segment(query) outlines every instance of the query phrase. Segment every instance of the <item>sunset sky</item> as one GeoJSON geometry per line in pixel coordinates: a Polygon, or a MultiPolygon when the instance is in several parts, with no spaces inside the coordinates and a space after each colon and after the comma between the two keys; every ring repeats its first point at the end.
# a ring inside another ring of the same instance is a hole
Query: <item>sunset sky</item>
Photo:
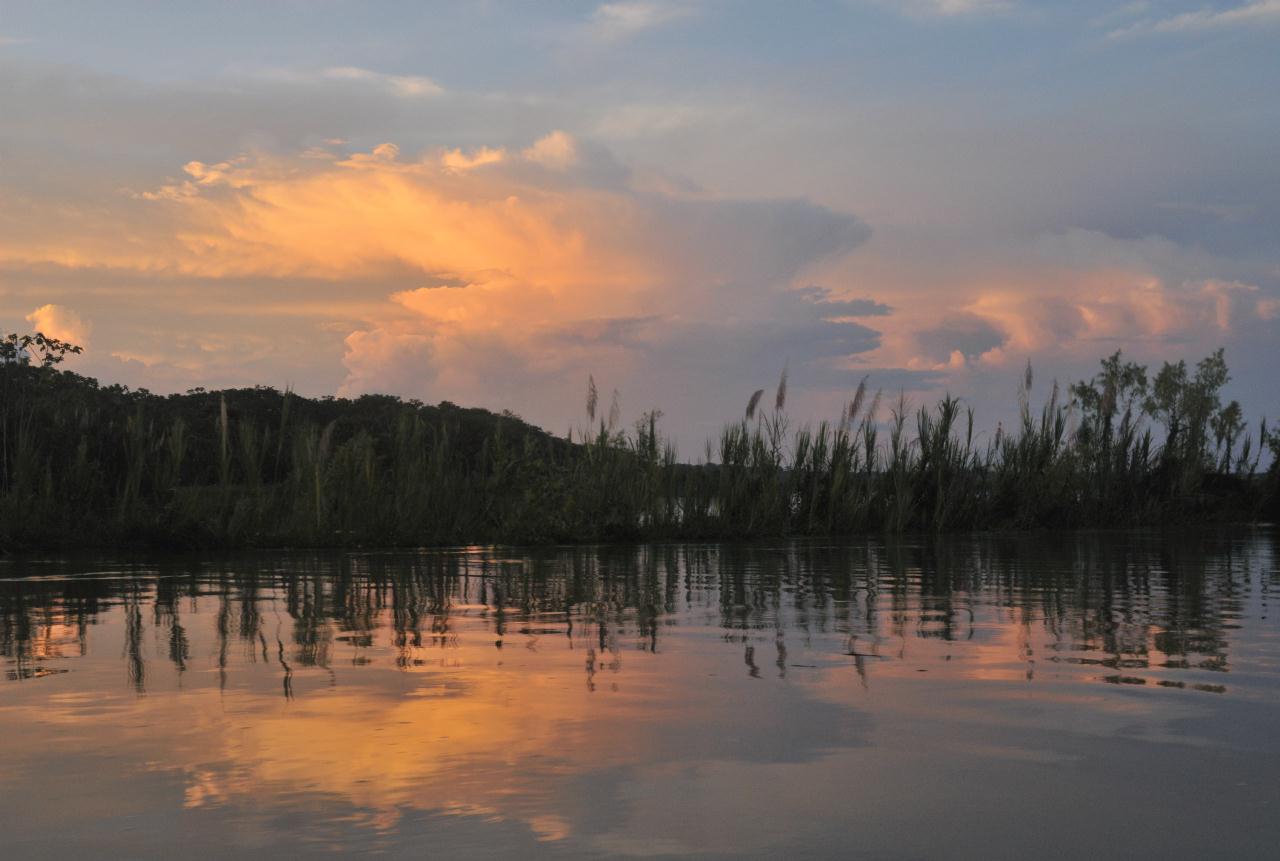
{"type": "Polygon", "coordinates": [[[1280,0],[954,0],[514,2],[0,2],[0,331],[39,330],[86,345],[76,370],[155,391],[267,384],[315,395],[378,392],[513,411],[558,433],[581,421],[587,374],[620,397],[624,420],[658,406],[686,456],[788,365],[793,416],[834,418],[861,378],[918,402],[950,389],[995,420],[1015,408],[1014,385],[1029,358],[1042,396],[1050,378],[1077,379],[1117,347],[1150,364],[1226,348],[1234,395],[1255,415],[1280,412],[1280,38],[1280,0]]]}

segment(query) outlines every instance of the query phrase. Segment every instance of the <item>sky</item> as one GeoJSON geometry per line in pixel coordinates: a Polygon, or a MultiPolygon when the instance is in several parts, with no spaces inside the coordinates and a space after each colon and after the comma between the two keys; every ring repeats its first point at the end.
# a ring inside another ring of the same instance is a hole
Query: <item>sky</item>
{"type": "Polygon", "coordinates": [[[1280,336],[1280,0],[937,0],[513,2],[35,2],[0,0],[0,331],[41,331],[85,345],[75,370],[157,392],[264,384],[315,395],[377,392],[512,411],[557,433],[582,425],[588,373],[628,422],[655,408],[687,458],[787,367],[793,420],[836,418],[861,379],[919,405],[950,391],[975,407],[984,428],[1012,415],[1026,362],[1035,368],[1035,396],[1087,375],[1116,348],[1152,366],[1225,348],[1235,396],[1252,416],[1280,413],[1280,380],[1273,357],[1280,336]]]}

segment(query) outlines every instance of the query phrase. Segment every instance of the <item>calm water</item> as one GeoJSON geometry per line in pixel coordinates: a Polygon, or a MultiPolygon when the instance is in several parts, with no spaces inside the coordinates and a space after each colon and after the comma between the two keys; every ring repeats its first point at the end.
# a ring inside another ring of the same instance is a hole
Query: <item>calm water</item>
{"type": "Polygon", "coordinates": [[[422,553],[286,554],[135,561],[84,559],[0,561],[0,855],[6,858],[301,857],[367,853],[389,857],[614,856],[954,858],[1280,856],[1280,606],[1280,536],[1266,529],[1169,536],[1147,533],[748,546],[703,544],[548,550],[484,548],[422,553]]]}

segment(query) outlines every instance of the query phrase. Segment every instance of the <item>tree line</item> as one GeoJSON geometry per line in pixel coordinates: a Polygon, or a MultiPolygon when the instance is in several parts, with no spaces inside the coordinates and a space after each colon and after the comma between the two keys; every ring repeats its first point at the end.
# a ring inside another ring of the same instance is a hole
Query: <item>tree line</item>
{"type": "Polygon", "coordinates": [[[1242,406],[1221,396],[1230,375],[1221,349],[1192,366],[1166,362],[1155,374],[1117,352],[1103,360],[1097,375],[1061,391],[1055,382],[1038,408],[1032,404],[1033,375],[1029,366],[1019,385],[1019,417],[1014,426],[979,435],[973,410],[952,395],[916,409],[860,384],[837,419],[793,427],[786,411],[786,372],[767,406],[762,389],[752,395],[741,418],[726,425],[700,464],[681,463],[655,412],[624,428],[615,407],[601,412],[594,380],[588,380],[585,427],[558,438],[511,415],[379,395],[311,399],[265,387],[160,395],[99,382],[59,366],[81,348],[38,333],[0,338],[0,549],[75,547],[406,546],[487,542],[583,542],[958,530],[1102,527],[1275,518],[1280,497],[1280,432],[1246,428],[1242,406]]]}

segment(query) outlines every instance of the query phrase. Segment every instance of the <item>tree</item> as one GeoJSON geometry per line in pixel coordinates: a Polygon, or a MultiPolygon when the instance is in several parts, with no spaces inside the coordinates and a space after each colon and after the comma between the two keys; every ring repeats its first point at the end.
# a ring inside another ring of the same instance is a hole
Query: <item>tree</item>
{"type": "Polygon", "coordinates": [[[82,353],[82,347],[37,332],[32,334],[9,333],[0,339],[0,483],[0,488],[8,489],[10,477],[10,423],[22,420],[22,408],[31,385],[42,372],[46,373],[69,355],[82,353]],[[33,355],[38,360],[35,367],[30,366],[33,355]]]}
{"type": "Polygon", "coordinates": [[[1111,447],[1116,431],[1114,422],[1118,413],[1121,417],[1121,428],[1124,433],[1132,428],[1135,420],[1133,413],[1135,406],[1141,407],[1147,397],[1148,384],[1146,367],[1133,362],[1122,362],[1122,352],[1118,350],[1101,362],[1102,370],[1089,381],[1081,381],[1072,386],[1070,391],[1075,403],[1081,409],[1082,419],[1076,440],[1088,454],[1105,458],[1111,447]]]}
{"type": "Polygon", "coordinates": [[[9,366],[29,366],[33,352],[39,358],[38,367],[48,368],[60,363],[70,354],[79,354],[83,352],[82,347],[37,332],[33,334],[21,335],[12,332],[0,340],[0,365],[9,366]]]}

